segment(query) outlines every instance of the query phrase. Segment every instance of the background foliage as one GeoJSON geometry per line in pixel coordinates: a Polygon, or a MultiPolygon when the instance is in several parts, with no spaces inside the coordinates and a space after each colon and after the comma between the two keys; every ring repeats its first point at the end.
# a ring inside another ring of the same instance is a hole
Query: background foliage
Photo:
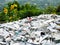
{"type": "Polygon", "coordinates": [[[14,21],[28,17],[35,16],[37,16],[44,13],[45,14],[59,14],[60,16],[60,5],[56,7],[50,6],[47,7],[43,9],[39,8],[35,5],[31,5],[30,3],[27,3],[23,5],[21,5],[16,1],[12,2],[9,2],[7,5],[7,7],[6,5],[0,13],[0,21],[1,23],[5,22],[9,22],[14,21]]]}

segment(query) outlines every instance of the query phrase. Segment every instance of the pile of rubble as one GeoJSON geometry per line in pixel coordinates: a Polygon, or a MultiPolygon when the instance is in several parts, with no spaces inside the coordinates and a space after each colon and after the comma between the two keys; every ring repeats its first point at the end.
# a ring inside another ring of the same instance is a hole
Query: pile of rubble
{"type": "Polygon", "coordinates": [[[43,14],[38,16],[32,17],[28,17],[24,19],[12,22],[8,23],[9,22],[2,24],[0,24],[0,45],[60,45],[60,16],[51,14],[43,14]]]}

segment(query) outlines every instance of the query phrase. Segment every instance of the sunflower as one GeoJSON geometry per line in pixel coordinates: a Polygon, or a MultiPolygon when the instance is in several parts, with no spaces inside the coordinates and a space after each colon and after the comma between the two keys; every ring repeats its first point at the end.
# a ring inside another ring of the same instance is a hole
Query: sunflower
{"type": "Polygon", "coordinates": [[[17,4],[14,4],[15,7],[17,7],[17,4]]]}
{"type": "Polygon", "coordinates": [[[14,9],[14,5],[11,5],[10,10],[13,10],[14,9]]]}
{"type": "Polygon", "coordinates": [[[6,8],[4,8],[4,13],[7,14],[8,13],[8,9],[6,8]]]}

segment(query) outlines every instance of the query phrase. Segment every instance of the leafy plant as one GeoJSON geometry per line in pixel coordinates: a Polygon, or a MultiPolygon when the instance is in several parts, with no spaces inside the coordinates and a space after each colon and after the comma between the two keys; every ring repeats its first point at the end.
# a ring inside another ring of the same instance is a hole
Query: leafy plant
{"type": "Polygon", "coordinates": [[[55,13],[56,15],[56,8],[52,6],[48,6],[45,10],[44,8],[44,13],[47,14],[54,14],[55,13]]]}
{"type": "Polygon", "coordinates": [[[60,4],[59,6],[57,6],[56,12],[59,16],[60,14],[60,4]]]}
{"type": "Polygon", "coordinates": [[[0,21],[1,23],[14,21],[19,20],[24,18],[33,16],[37,16],[44,13],[45,14],[60,14],[60,6],[56,7],[58,8],[51,6],[46,7],[48,8],[42,9],[40,8],[39,10],[38,7],[36,5],[32,5],[29,3],[23,4],[25,5],[21,5],[16,1],[12,2],[10,2],[7,4],[8,5],[3,8],[3,11],[0,12],[0,21]]]}

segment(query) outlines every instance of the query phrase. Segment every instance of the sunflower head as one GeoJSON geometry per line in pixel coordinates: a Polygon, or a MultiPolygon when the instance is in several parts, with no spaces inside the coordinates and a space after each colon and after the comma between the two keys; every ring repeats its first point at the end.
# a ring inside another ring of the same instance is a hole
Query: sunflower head
{"type": "Polygon", "coordinates": [[[10,10],[13,10],[14,9],[14,5],[11,5],[10,10]]]}
{"type": "Polygon", "coordinates": [[[4,13],[7,14],[8,13],[8,9],[6,8],[4,8],[4,13]]]}

